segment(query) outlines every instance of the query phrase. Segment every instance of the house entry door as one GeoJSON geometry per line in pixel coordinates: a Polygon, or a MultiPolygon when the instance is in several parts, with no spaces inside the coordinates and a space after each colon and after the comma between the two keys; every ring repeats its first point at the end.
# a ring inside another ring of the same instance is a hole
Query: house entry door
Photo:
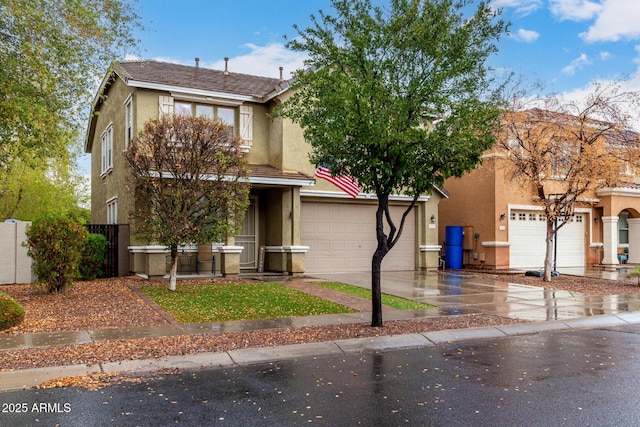
{"type": "Polygon", "coordinates": [[[239,235],[236,236],[236,245],[245,247],[244,248],[240,256],[240,268],[244,270],[255,270],[257,267],[257,221],[257,217],[256,200],[252,197],[243,222],[242,227],[239,235]]]}

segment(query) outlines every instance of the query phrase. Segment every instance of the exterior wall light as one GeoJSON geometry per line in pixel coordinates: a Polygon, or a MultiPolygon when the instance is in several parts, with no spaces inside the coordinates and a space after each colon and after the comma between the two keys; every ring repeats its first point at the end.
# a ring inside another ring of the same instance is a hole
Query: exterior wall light
{"type": "Polygon", "coordinates": [[[434,223],[436,222],[436,218],[434,214],[432,214],[431,217],[431,222],[434,223]]]}

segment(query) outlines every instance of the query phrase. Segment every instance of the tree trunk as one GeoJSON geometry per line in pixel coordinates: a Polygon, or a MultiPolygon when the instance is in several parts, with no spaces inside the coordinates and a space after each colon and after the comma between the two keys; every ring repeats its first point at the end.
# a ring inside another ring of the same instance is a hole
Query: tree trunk
{"type": "Polygon", "coordinates": [[[172,291],[176,291],[177,264],[178,253],[177,246],[171,246],[171,259],[170,278],[168,290],[172,291]]]}
{"type": "Polygon", "coordinates": [[[547,220],[546,227],[547,225],[546,240],[546,251],[544,265],[544,269],[543,282],[551,282],[551,273],[553,268],[554,254],[554,239],[556,231],[554,225],[554,221],[547,220]]]}
{"type": "Polygon", "coordinates": [[[388,207],[388,197],[378,195],[378,208],[376,212],[376,226],[377,248],[372,257],[372,281],[371,285],[372,297],[372,318],[371,327],[383,327],[382,313],[381,290],[381,264],[384,257],[389,252],[388,239],[384,232],[384,227],[383,222],[385,213],[388,207]]]}
{"type": "Polygon", "coordinates": [[[372,280],[371,284],[372,294],[372,316],[371,327],[383,327],[382,313],[381,290],[381,264],[383,257],[378,249],[376,250],[372,259],[372,280]]]}

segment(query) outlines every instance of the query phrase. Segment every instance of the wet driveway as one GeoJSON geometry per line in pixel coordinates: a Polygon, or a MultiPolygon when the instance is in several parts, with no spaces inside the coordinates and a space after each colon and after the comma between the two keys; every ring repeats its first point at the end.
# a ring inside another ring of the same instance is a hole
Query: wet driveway
{"type": "MultiPolygon", "coordinates": [[[[614,314],[630,311],[640,311],[640,293],[632,293],[624,295],[596,296],[519,284],[514,282],[517,278],[505,275],[504,280],[494,280],[481,278],[461,273],[449,273],[445,274],[408,271],[382,273],[382,292],[434,305],[439,308],[433,314],[448,315],[481,313],[533,321],[560,320],[606,314],[614,314]]],[[[325,280],[341,282],[370,289],[370,273],[319,274],[312,276],[325,280]]]]}

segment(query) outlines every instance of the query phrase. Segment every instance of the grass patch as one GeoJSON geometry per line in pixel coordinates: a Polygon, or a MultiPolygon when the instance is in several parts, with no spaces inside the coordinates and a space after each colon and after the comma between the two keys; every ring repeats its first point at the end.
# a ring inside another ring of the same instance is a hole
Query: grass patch
{"type": "MultiPolygon", "coordinates": [[[[382,293],[382,304],[400,310],[426,309],[431,308],[435,308],[435,306],[410,300],[405,298],[400,297],[384,293],[382,293]]],[[[337,282],[314,282],[314,284],[336,291],[370,300],[371,298],[371,290],[369,289],[337,282]]]]}
{"type": "Polygon", "coordinates": [[[245,283],[241,284],[216,284],[178,285],[176,291],[170,291],[163,286],[145,286],[139,288],[164,310],[173,316],[178,322],[187,323],[217,322],[235,320],[292,317],[314,315],[357,312],[349,308],[284,286],[276,283],[245,283]]]}

